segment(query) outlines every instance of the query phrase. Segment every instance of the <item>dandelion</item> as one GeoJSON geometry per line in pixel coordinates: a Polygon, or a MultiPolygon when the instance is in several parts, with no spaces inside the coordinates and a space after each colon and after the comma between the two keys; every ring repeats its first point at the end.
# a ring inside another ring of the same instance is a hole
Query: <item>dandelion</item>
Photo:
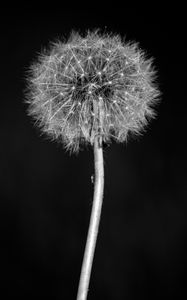
{"type": "Polygon", "coordinates": [[[101,34],[98,30],[87,32],[84,36],[76,32],[72,33],[66,42],[59,41],[52,43],[48,50],[43,52],[31,66],[28,77],[28,91],[26,99],[28,105],[28,114],[32,116],[42,131],[52,138],[61,141],[65,148],[71,152],[79,152],[81,145],[88,144],[94,147],[95,169],[94,201],[82,269],[77,299],[86,300],[89,282],[99,223],[101,211],[104,185],[103,153],[102,148],[103,143],[110,143],[112,139],[119,143],[127,140],[129,133],[140,134],[147,124],[148,120],[155,117],[154,106],[157,102],[160,94],[155,81],[156,77],[156,72],[152,64],[152,58],[147,58],[145,52],[141,50],[136,42],[126,42],[120,35],[112,34],[101,34]]]}

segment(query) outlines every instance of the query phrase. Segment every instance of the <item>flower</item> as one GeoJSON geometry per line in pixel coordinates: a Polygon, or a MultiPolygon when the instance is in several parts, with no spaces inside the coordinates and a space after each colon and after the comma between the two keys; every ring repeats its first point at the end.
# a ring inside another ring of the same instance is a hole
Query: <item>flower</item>
{"type": "Polygon", "coordinates": [[[155,113],[153,107],[157,102],[160,94],[155,82],[156,72],[152,65],[152,58],[147,59],[144,52],[139,48],[137,43],[133,42],[127,42],[118,35],[114,34],[100,34],[98,30],[93,31],[88,31],[85,36],[73,31],[66,43],[59,41],[51,44],[48,50],[39,55],[37,61],[32,64],[29,70],[28,81],[28,89],[26,101],[29,105],[28,110],[28,114],[34,118],[36,122],[48,136],[61,141],[67,149],[75,152],[79,150],[81,144],[88,143],[93,145],[95,137],[99,135],[103,142],[110,142],[112,138],[118,142],[124,142],[127,138],[129,132],[136,133],[140,133],[147,123],[147,120],[154,117],[155,113]]]}

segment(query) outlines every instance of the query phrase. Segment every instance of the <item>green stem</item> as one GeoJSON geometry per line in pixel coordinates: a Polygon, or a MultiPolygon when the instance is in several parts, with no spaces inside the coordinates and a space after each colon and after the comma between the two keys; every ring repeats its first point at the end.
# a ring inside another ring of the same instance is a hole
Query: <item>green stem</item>
{"type": "Polygon", "coordinates": [[[100,136],[96,136],[94,142],[94,152],[95,172],[94,195],[93,199],[93,203],[90,221],[86,244],[80,278],[78,292],[77,296],[77,300],[86,300],[87,298],[88,291],[91,272],[96,244],[97,239],[101,213],[103,199],[104,183],[104,171],[103,156],[102,141],[100,136]]]}

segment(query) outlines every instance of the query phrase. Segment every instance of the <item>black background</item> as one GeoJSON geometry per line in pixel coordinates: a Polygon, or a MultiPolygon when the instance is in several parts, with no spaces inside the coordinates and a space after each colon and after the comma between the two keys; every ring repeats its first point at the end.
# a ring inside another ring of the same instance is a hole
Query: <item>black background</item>
{"type": "Polygon", "coordinates": [[[187,240],[186,129],[186,46],[185,17],[182,12],[183,8],[157,6],[153,4],[138,7],[134,2],[131,7],[122,2],[117,8],[109,3],[102,7],[93,2],[82,8],[71,3],[69,8],[46,3],[43,7],[24,7],[1,10],[1,54],[0,135],[0,175],[1,247],[2,253],[0,257],[1,289],[1,299],[75,299],[77,290],[92,202],[93,186],[90,180],[94,170],[92,148],[85,148],[77,156],[66,153],[61,145],[42,136],[26,113],[26,107],[24,103],[25,75],[32,61],[37,57],[37,53],[51,41],[62,36],[68,37],[72,29],[83,31],[87,29],[99,28],[126,36],[127,40],[135,40],[151,56],[155,57],[155,65],[158,70],[158,80],[163,99],[157,109],[157,118],[151,122],[142,136],[130,139],[127,144],[113,144],[104,150],[105,164],[105,191],[102,217],[91,279],[88,300],[103,299],[127,300],[140,298],[147,299],[182,299],[186,297],[187,240]]]}

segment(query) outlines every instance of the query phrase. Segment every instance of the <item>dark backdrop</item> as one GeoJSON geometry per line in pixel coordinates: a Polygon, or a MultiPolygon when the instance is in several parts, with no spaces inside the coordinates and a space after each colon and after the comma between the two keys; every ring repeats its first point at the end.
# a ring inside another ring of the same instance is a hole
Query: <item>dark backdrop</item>
{"type": "Polygon", "coordinates": [[[163,98],[157,109],[158,117],[148,125],[147,132],[123,145],[113,143],[104,150],[105,162],[105,191],[103,211],[93,268],[88,299],[128,300],[140,298],[147,299],[182,299],[186,298],[187,242],[186,129],[186,48],[185,19],[182,13],[183,8],[158,6],[152,4],[139,7],[134,2],[130,8],[123,3],[116,7],[109,3],[102,7],[93,2],[82,8],[71,3],[71,8],[65,8],[62,3],[54,9],[52,3],[47,4],[42,8],[31,6],[1,10],[1,33],[0,40],[2,52],[0,66],[1,70],[0,119],[0,175],[1,247],[2,253],[0,257],[1,289],[1,299],[75,299],[86,238],[92,201],[93,187],[90,179],[93,172],[93,155],[91,147],[83,150],[77,156],[66,153],[61,145],[46,139],[32,123],[26,112],[26,107],[24,103],[25,75],[29,66],[43,47],[47,46],[49,41],[62,36],[67,37],[72,29],[82,30],[96,28],[126,35],[127,39],[139,41],[140,45],[151,56],[155,57],[155,64],[158,70],[158,79],[163,98]]]}

